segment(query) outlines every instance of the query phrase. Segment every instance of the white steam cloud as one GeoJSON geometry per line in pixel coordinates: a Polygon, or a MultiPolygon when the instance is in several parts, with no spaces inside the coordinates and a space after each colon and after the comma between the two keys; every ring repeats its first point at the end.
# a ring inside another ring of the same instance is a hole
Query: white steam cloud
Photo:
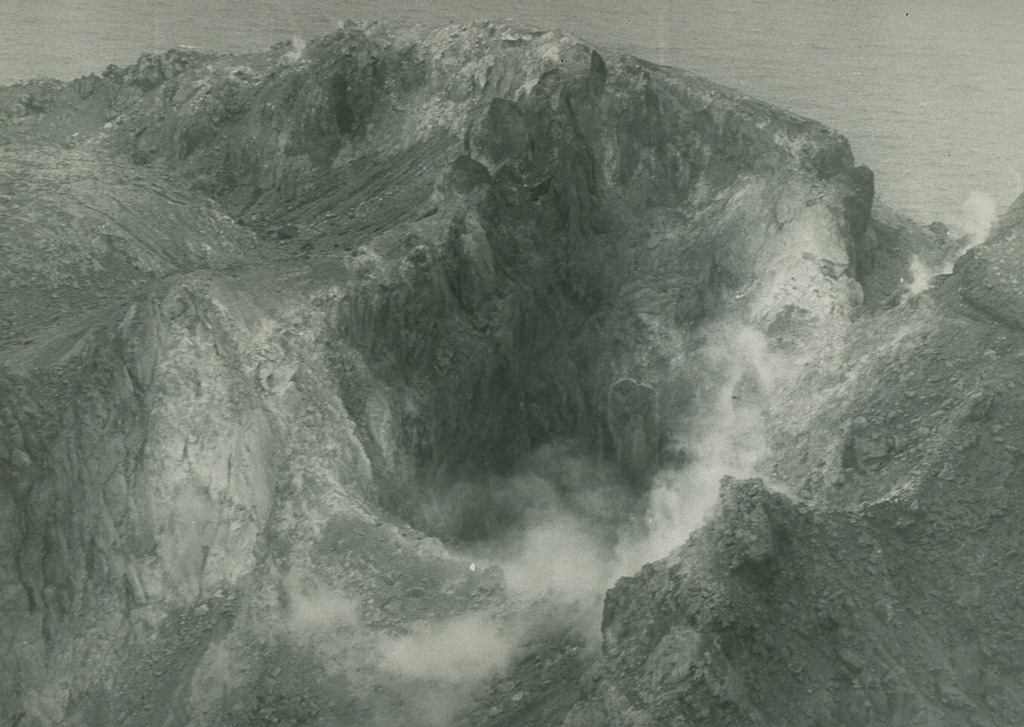
{"type": "MultiPolygon", "coordinates": [[[[799,369],[788,356],[771,350],[764,335],[750,326],[723,326],[706,332],[707,342],[680,373],[680,381],[697,381],[693,404],[676,425],[682,433],[676,445],[687,453],[687,464],[657,474],[642,523],[617,523],[617,532],[599,515],[616,506],[616,485],[599,469],[559,452],[549,453],[538,468],[559,481],[563,489],[533,472],[519,477],[517,492],[532,493],[534,508],[526,514],[527,526],[496,540],[476,546],[473,555],[483,567],[494,563],[502,569],[507,590],[523,604],[543,601],[563,604],[558,618],[593,647],[600,643],[599,616],[604,593],[619,577],[635,572],[642,564],[668,555],[702,525],[716,502],[722,476],[753,477],[770,449],[763,413],[777,387],[799,369]],[[569,470],[590,484],[572,482],[576,499],[564,497],[565,478],[574,479],[569,470]]],[[[430,724],[445,725],[484,681],[505,674],[536,624],[525,618],[499,623],[481,614],[470,614],[439,623],[422,623],[403,636],[381,639],[382,668],[409,684],[407,693],[430,724]]]]}
{"type": "Polygon", "coordinates": [[[359,612],[356,602],[337,592],[319,591],[312,594],[302,592],[297,589],[289,589],[289,626],[297,635],[314,637],[341,628],[354,628],[359,626],[359,612]]]}
{"type": "Polygon", "coordinates": [[[384,669],[405,679],[435,681],[459,684],[483,680],[503,671],[508,666],[514,651],[514,640],[501,630],[496,622],[479,613],[472,613],[440,623],[421,623],[408,634],[385,641],[382,646],[384,669]]]}
{"type": "Polygon", "coordinates": [[[552,597],[569,602],[586,602],[605,590],[613,574],[607,547],[586,523],[568,513],[558,513],[543,523],[529,528],[524,534],[514,555],[502,563],[507,586],[512,593],[528,598],[552,597]]]}
{"type": "MultiPolygon", "coordinates": [[[[687,464],[656,475],[642,524],[620,523],[617,540],[598,524],[567,507],[553,506],[554,497],[540,498],[537,512],[530,514],[530,525],[510,539],[486,545],[476,551],[478,557],[502,567],[509,592],[524,599],[550,598],[575,606],[580,616],[584,636],[597,637],[596,625],[583,622],[599,610],[603,593],[620,577],[634,572],[643,564],[666,556],[702,525],[718,498],[720,480],[725,476],[754,477],[769,448],[763,415],[768,399],[780,382],[798,369],[786,355],[771,351],[764,335],[750,326],[724,326],[708,333],[708,342],[694,360],[685,363],[693,371],[705,372],[693,408],[678,425],[684,431],[677,445],[687,453],[687,464]]],[[[610,497],[599,481],[593,485],[597,497],[610,497]]]]}
{"type": "Polygon", "coordinates": [[[642,539],[621,544],[618,555],[620,572],[631,572],[644,563],[664,557],[685,541],[694,530],[701,526],[717,499],[720,481],[724,476],[753,477],[769,449],[763,414],[767,399],[782,380],[796,370],[787,356],[771,351],[763,334],[749,326],[724,327],[713,334],[700,363],[705,371],[718,372],[719,377],[711,383],[706,401],[698,403],[699,411],[688,429],[692,433],[683,444],[691,459],[683,468],[660,472],[654,482],[647,519],[647,533],[642,539]]]}
{"type": "Polygon", "coordinates": [[[482,685],[506,672],[530,630],[525,621],[501,622],[483,613],[473,612],[446,619],[413,623],[405,634],[390,634],[374,628],[361,618],[358,602],[340,588],[316,588],[288,576],[282,585],[289,601],[283,625],[289,638],[304,648],[316,648],[329,655],[335,668],[370,681],[376,696],[366,717],[368,726],[381,727],[399,724],[415,727],[450,727],[473,701],[482,685]]]}
{"type": "Polygon", "coordinates": [[[290,50],[285,53],[283,57],[288,63],[295,63],[299,61],[303,58],[307,45],[305,40],[297,36],[293,36],[290,41],[290,50]]]}
{"type": "Polygon", "coordinates": [[[907,289],[910,294],[920,294],[928,288],[933,277],[950,274],[957,259],[969,250],[985,242],[998,218],[997,205],[989,195],[976,191],[970,194],[964,203],[960,214],[953,223],[953,227],[962,235],[960,245],[952,254],[948,255],[937,265],[929,265],[915,253],[910,262],[910,278],[907,282],[907,289]]]}
{"type": "Polygon", "coordinates": [[[985,241],[998,217],[996,203],[990,196],[980,192],[976,191],[971,193],[964,203],[960,223],[965,235],[968,239],[967,245],[959,254],[985,241]]]}
{"type": "MultiPolygon", "coordinates": [[[[910,294],[915,295],[919,294],[927,290],[930,285],[930,281],[937,275],[942,274],[946,267],[945,263],[939,271],[929,266],[921,259],[919,255],[914,254],[911,259],[909,268],[910,278],[907,284],[907,289],[910,294]]],[[[952,272],[952,264],[949,264],[949,271],[952,272]]]]}
{"type": "Polygon", "coordinates": [[[753,327],[724,326],[706,333],[707,344],[680,365],[680,385],[693,389],[692,403],[677,422],[667,422],[681,433],[674,445],[686,452],[686,464],[657,474],[642,521],[622,524],[621,488],[604,466],[555,450],[537,456],[533,470],[513,481],[514,490],[531,498],[523,527],[473,549],[474,569],[500,565],[508,592],[520,602],[519,615],[498,620],[491,614],[475,612],[412,624],[403,634],[384,633],[362,621],[357,601],[340,590],[327,591],[301,587],[297,579],[286,579],[289,633],[301,643],[337,643],[355,672],[373,675],[381,695],[366,723],[376,726],[395,724],[447,727],[460,721],[492,680],[503,678],[543,630],[583,637],[593,649],[600,643],[600,612],[603,595],[618,577],[635,572],[640,565],[665,556],[683,543],[704,521],[717,500],[720,480],[724,475],[755,476],[769,446],[762,414],[775,388],[797,368],[784,355],[771,351],[765,337],[753,327]]]}

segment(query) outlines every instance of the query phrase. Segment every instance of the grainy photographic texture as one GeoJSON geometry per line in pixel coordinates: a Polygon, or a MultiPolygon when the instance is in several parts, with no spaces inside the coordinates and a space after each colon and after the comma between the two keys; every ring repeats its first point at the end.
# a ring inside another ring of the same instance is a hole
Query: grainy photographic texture
{"type": "Polygon", "coordinates": [[[0,8],[0,205],[0,725],[15,727],[347,725],[433,727],[1018,725],[1024,723],[1024,265],[1019,122],[1024,112],[1024,5],[949,8],[936,2],[720,2],[392,7],[355,3],[183,3],[154,4],[64,3],[0,8]]]}

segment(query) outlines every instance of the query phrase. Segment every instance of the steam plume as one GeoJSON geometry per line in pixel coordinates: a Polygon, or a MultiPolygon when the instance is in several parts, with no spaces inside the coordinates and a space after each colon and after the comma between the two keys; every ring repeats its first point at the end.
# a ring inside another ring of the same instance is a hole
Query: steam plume
{"type": "Polygon", "coordinates": [[[961,214],[954,226],[963,232],[959,247],[935,266],[927,264],[917,255],[912,256],[910,263],[910,279],[908,283],[908,293],[919,294],[928,288],[932,279],[939,275],[949,275],[952,271],[956,260],[969,250],[985,242],[998,217],[995,201],[989,196],[976,190],[970,194],[963,204],[961,214]]]}
{"type": "Polygon", "coordinates": [[[647,533],[641,540],[623,543],[620,548],[618,570],[624,573],[633,571],[644,563],[663,557],[676,547],[683,544],[691,532],[701,525],[717,499],[720,479],[724,476],[748,477],[756,474],[758,465],[768,453],[768,443],[762,413],[767,398],[791,368],[784,356],[770,351],[765,337],[753,327],[724,327],[714,333],[699,365],[711,376],[718,374],[708,385],[706,399],[697,403],[699,411],[688,429],[692,433],[683,444],[692,459],[682,468],[663,471],[656,478],[647,515],[647,533]]]}

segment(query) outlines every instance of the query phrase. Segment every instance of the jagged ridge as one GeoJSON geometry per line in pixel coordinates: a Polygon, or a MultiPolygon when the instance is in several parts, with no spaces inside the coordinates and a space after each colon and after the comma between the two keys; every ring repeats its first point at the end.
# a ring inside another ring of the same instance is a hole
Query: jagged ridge
{"type": "MultiPolygon", "coordinates": [[[[8,191],[20,211],[0,239],[19,265],[4,272],[3,389],[3,602],[12,624],[4,700],[27,720],[144,723],[146,710],[135,693],[149,675],[177,686],[148,702],[193,725],[280,718],[322,723],[394,702],[392,716],[416,714],[397,694],[406,684],[326,637],[320,654],[293,654],[301,639],[288,627],[308,589],[343,589],[354,596],[368,631],[505,603],[500,588],[397,523],[381,525],[379,503],[429,532],[466,535],[502,502],[501,479],[538,445],[564,442],[593,457],[619,460],[633,477],[689,456],[674,443],[675,413],[699,403],[700,382],[716,375],[688,366],[710,320],[745,320],[767,330],[779,348],[845,350],[847,335],[886,342],[885,320],[872,318],[850,334],[850,317],[895,295],[914,246],[940,242],[922,231],[909,242],[892,222],[871,222],[873,180],[835,132],[692,76],[629,58],[609,60],[572,37],[485,24],[427,32],[352,25],[313,44],[236,58],[177,51],[69,84],[35,83],[0,92],[8,176],[41,181],[8,191]],[[265,674],[276,660],[314,673],[332,660],[347,663],[344,709],[330,701],[339,687],[326,677],[309,688],[265,674]],[[613,385],[630,377],[642,384],[622,391],[656,392],[658,418],[608,416],[613,385]],[[472,506],[453,507],[445,492],[461,479],[487,485],[472,506]],[[444,595],[395,599],[404,583],[421,581],[444,595]],[[75,264],[40,266],[42,251],[75,264]],[[255,699],[271,684],[275,707],[255,699]]],[[[616,723],[627,712],[663,719],[881,719],[894,714],[950,716],[925,695],[908,706],[856,711],[856,687],[831,702],[766,697],[785,680],[755,655],[761,624],[777,617],[784,633],[794,616],[762,593],[783,583],[799,596],[826,588],[795,564],[859,531],[875,536],[866,513],[816,515],[756,486],[727,485],[722,515],[675,560],[652,566],[611,593],[605,633],[633,634],[594,668],[601,685],[568,718],[616,723]],[[686,595],[648,630],[649,609],[669,606],[651,579],[686,579],[674,562],[700,572],[733,620],[685,621],[700,599],[686,595]],[[652,648],[659,676],[681,684],[686,708],[635,683],[652,648]],[[716,643],[699,670],[681,656],[716,643]]],[[[829,462],[854,480],[874,450],[855,431],[779,413],[788,430],[837,453],[829,462]]],[[[540,693],[526,701],[558,722],[573,705],[540,693]]],[[[920,689],[924,667],[914,663],[884,698],[920,689]]],[[[798,489],[807,464],[781,457],[779,483],[798,489]]],[[[893,488],[862,474],[856,490],[884,498],[893,488]]],[[[831,584],[853,573],[830,563],[820,583],[831,584]]],[[[858,650],[867,628],[857,617],[846,625],[858,650]]],[[[839,373],[826,359],[819,392],[839,373]]],[[[815,621],[810,638],[827,638],[828,620],[815,621]]],[[[804,497],[833,498],[816,480],[804,497]]]]}

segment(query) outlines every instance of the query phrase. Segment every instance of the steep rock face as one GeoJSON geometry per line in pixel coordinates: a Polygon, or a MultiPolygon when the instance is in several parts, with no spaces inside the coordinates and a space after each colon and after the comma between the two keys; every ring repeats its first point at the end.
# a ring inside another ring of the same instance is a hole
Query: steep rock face
{"type": "Polygon", "coordinates": [[[929,286],[931,277],[948,272],[959,254],[963,241],[954,239],[942,224],[924,227],[883,204],[875,204],[872,210],[872,218],[858,251],[859,260],[858,267],[864,274],[858,277],[863,287],[865,305],[871,309],[890,307],[899,303],[902,297],[912,289],[923,290],[929,286]]]}
{"type": "MultiPolygon", "coordinates": [[[[388,632],[491,608],[511,619],[500,579],[449,554],[435,541],[385,518],[380,506],[431,533],[466,534],[466,523],[446,495],[460,481],[498,483],[537,445],[568,441],[589,456],[615,458],[640,491],[661,461],[686,460],[673,438],[680,414],[711,373],[695,369],[705,324],[724,318],[754,323],[793,351],[846,335],[866,280],[885,293],[895,289],[871,234],[872,179],[835,132],[689,75],[629,58],[610,61],[572,37],[485,24],[426,32],[353,25],[307,46],[233,58],[177,51],[69,84],[36,83],[0,91],[3,182],[14,213],[3,220],[0,373],[3,612],[12,626],[3,632],[4,706],[27,724],[147,724],[158,711],[173,724],[358,721],[438,724],[410,694],[439,689],[462,705],[470,688],[394,671],[388,632]],[[622,411],[616,381],[638,381],[622,411]]],[[[723,524],[704,538],[718,578],[748,578],[760,589],[789,563],[787,527],[810,532],[798,507],[757,485],[728,485],[723,524]]],[[[686,623],[660,649],[653,672],[660,683],[685,676],[715,624],[686,623]]],[[[716,670],[728,700],[694,703],[732,716],[768,711],[744,692],[762,676],[752,665],[716,670]]],[[[608,613],[630,635],[646,617],[646,576],[636,581],[635,610],[608,613]]],[[[544,661],[568,663],[569,695],[578,685],[579,659],[560,635],[544,661]]],[[[615,724],[621,699],[612,686],[586,705],[615,724]]],[[[560,721],[572,702],[525,697],[515,701],[560,721]]],[[[637,658],[654,640],[630,636],[624,649],[637,658]]],[[[874,450],[854,441],[855,463],[874,450]]],[[[476,487],[486,509],[495,494],[476,487]]],[[[670,715],[667,700],[651,714],[670,715]]]]}
{"type": "Polygon", "coordinates": [[[1015,208],[1010,208],[990,238],[933,292],[885,313],[858,321],[838,358],[826,352],[780,395],[768,414],[779,426],[769,464],[771,489],[763,481],[723,481],[718,506],[710,521],[672,556],[620,581],[604,601],[604,658],[595,671],[593,694],[576,708],[566,724],[788,724],[1012,724],[1020,719],[1019,612],[1013,593],[1020,589],[1018,531],[1020,501],[1022,360],[1024,341],[1013,323],[979,317],[974,300],[984,300],[999,283],[977,278],[982,261],[1010,254],[1004,243],[1020,231],[1015,208]]]}
{"type": "Polygon", "coordinates": [[[414,455],[406,467],[382,459],[374,465],[397,481],[428,468],[448,477],[511,464],[532,446],[555,437],[583,437],[590,447],[609,445],[604,416],[608,387],[624,373],[656,379],[671,376],[657,361],[665,332],[684,331],[739,299],[766,323],[797,310],[828,321],[848,315],[860,297],[853,260],[872,203],[871,173],[854,169],[847,142],[829,130],[679,72],[628,59],[609,65],[595,51],[568,37],[483,26],[416,34],[354,27],[294,52],[232,62],[173,64],[166,81],[137,101],[139,70],[108,73],[113,95],[128,105],[109,135],[113,146],[146,163],[161,158],[193,185],[220,198],[232,214],[282,240],[280,247],[313,254],[342,248],[381,265],[363,265],[364,279],[344,296],[338,357],[399,393],[388,409],[414,455]],[[608,332],[639,329],[645,340],[609,358],[608,332]]]}
{"type": "Polygon", "coordinates": [[[656,468],[661,442],[661,425],[656,391],[652,387],[638,383],[631,379],[621,379],[610,386],[608,408],[608,426],[617,463],[629,482],[636,486],[642,486],[656,468]]]}
{"type": "Polygon", "coordinates": [[[1020,293],[1022,276],[1021,259],[1017,252],[1024,229],[1024,194],[1013,203],[991,232],[986,245],[973,248],[959,260],[954,271],[964,301],[984,314],[1016,329],[1021,329],[1024,324],[1024,305],[1020,293]]]}
{"type": "Polygon", "coordinates": [[[630,714],[640,723],[658,724],[683,717],[687,724],[961,724],[967,718],[986,724],[1009,724],[1016,720],[1020,664],[1014,653],[1019,636],[1005,621],[1013,574],[997,557],[984,576],[967,563],[979,553],[1015,553],[1008,530],[982,535],[968,557],[955,534],[988,517],[989,508],[1019,508],[1017,496],[995,496],[958,508],[952,517],[909,488],[852,512],[814,512],[754,486],[737,505],[732,483],[724,483],[722,511],[675,556],[619,583],[605,601],[605,656],[592,709],[581,706],[568,724],[619,724],[630,714]]]}

